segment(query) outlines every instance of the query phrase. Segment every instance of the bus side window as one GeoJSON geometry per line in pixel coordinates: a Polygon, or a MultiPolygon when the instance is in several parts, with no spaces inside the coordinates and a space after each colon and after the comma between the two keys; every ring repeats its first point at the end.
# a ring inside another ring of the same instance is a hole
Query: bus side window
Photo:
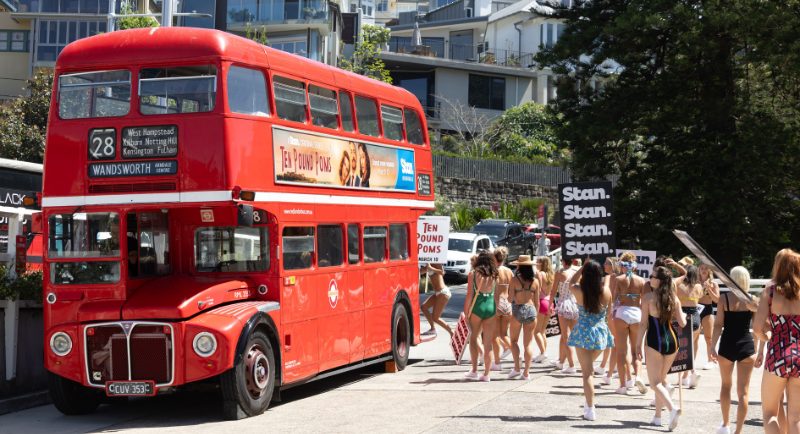
{"type": "Polygon", "coordinates": [[[360,256],[359,235],[359,230],[358,225],[351,224],[347,226],[348,240],[348,263],[352,265],[359,263],[360,256]]]}
{"type": "Polygon", "coordinates": [[[391,106],[381,105],[381,115],[383,124],[384,136],[387,139],[397,141],[403,141],[403,114],[402,110],[391,106]]]}
{"type": "Polygon", "coordinates": [[[390,224],[389,227],[390,261],[404,260],[408,259],[408,232],[406,224],[390,224]]]}
{"type": "Polygon", "coordinates": [[[320,268],[325,267],[340,266],[343,262],[343,235],[342,227],[338,225],[318,225],[317,251],[317,261],[320,268]]]}
{"type": "Polygon", "coordinates": [[[275,102],[277,116],[281,119],[302,123],[306,122],[306,110],[307,101],[304,83],[276,75],[273,79],[273,87],[275,102]]]}
{"type": "Polygon", "coordinates": [[[338,129],[338,124],[337,119],[339,112],[336,96],[336,92],[328,89],[313,85],[309,85],[309,99],[312,124],[316,126],[333,129],[338,129]]]}
{"type": "Polygon", "coordinates": [[[375,101],[367,98],[355,96],[356,116],[359,132],[362,134],[375,137],[379,137],[378,117],[376,105],[375,101]]]}
{"type": "Polygon", "coordinates": [[[424,134],[422,130],[421,124],[417,115],[414,111],[407,109],[404,110],[405,118],[405,126],[408,142],[417,145],[424,145],[424,134]]]}
{"type": "Polygon", "coordinates": [[[312,267],[313,255],[315,248],[315,227],[284,227],[282,240],[283,244],[283,270],[308,269],[312,267]]]}
{"type": "Polygon", "coordinates": [[[339,91],[339,104],[341,115],[342,127],[344,131],[350,132],[354,132],[354,127],[352,114],[351,101],[350,97],[345,91],[339,91]]]}
{"type": "Polygon", "coordinates": [[[248,69],[236,66],[232,66],[228,69],[227,78],[227,88],[228,104],[231,111],[237,113],[258,116],[269,116],[269,107],[267,97],[266,81],[263,72],[256,70],[248,69]]]}
{"type": "Polygon", "coordinates": [[[373,263],[384,262],[386,258],[386,243],[387,231],[386,227],[364,227],[363,243],[364,245],[364,263],[373,263]]]}

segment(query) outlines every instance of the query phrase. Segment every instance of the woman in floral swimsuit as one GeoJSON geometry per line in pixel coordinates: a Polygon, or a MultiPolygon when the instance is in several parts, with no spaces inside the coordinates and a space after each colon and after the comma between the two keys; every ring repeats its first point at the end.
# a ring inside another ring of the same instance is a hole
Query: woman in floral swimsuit
{"type": "Polygon", "coordinates": [[[550,362],[564,373],[576,373],[574,362],[575,358],[573,349],[566,344],[570,333],[577,321],[579,316],[577,303],[574,296],[569,289],[569,281],[578,268],[581,260],[576,260],[572,262],[562,259],[562,270],[556,273],[556,277],[553,285],[558,286],[557,302],[555,307],[555,311],[558,315],[559,324],[561,332],[560,339],[560,344],[559,359],[550,362]],[[563,366],[565,359],[569,362],[568,368],[563,366]]]}

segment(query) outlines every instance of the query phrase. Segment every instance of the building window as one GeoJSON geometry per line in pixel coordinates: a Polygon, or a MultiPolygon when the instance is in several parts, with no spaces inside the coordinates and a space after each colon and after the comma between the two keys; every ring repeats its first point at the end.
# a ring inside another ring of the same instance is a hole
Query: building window
{"type": "Polygon", "coordinates": [[[304,57],[308,57],[308,50],[307,37],[304,33],[300,35],[293,35],[288,37],[270,38],[270,42],[269,46],[276,49],[304,57]]]}
{"type": "Polygon", "coordinates": [[[0,52],[28,52],[28,45],[29,31],[0,30],[0,52]]]}
{"type": "Polygon", "coordinates": [[[468,104],[473,107],[482,109],[505,110],[505,78],[494,77],[471,74],[469,75],[468,96],[468,104]]]}
{"type": "Polygon", "coordinates": [[[56,21],[43,20],[39,21],[38,32],[37,61],[48,62],[55,62],[57,57],[66,45],[76,40],[102,33],[107,31],[107,21],[68,21],[62,20],[56,21]]]}
{"type": "Polygon", "coordinates": [[[380,0],[376,6],[376,11],[379,12],[389,12],[389,1],[387,0],[380,0]]]}

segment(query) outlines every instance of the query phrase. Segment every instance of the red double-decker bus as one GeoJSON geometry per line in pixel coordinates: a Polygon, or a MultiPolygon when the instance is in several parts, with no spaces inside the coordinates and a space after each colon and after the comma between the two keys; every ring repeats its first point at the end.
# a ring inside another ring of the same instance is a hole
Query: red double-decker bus
{"type": "Polygon", "coordinates": [[[58,57],[45,154],[42,208],[33,225],[45,235],[45,360],[53,403],[65,415],[92,412],[108,396],[156,395],[193,382],[219,382],[226,419],[261,414],[279,389],[371,363],[393,360],[399,370],[406,366],[410,348],[420,342],[417,250],[414,241],[418,216],[433,206],[431,157],[423,111],[417,99],[407,91],[222,32],[188,28],[122,30],[70,43],[58,57]]]}

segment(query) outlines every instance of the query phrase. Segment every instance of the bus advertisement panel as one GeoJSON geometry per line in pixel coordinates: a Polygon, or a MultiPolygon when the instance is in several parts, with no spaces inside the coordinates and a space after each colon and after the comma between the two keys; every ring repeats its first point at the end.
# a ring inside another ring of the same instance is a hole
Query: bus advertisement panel
{"type": "Polygon", "coordinates": [[[414,151],[412,150],[341,139],[321,134],[315,134],[296,130],[273,127],[273,136],[276,182],[290,184],[315,184],[319,186],[328,187],[415,192],[415,182],[414,151]]]}

